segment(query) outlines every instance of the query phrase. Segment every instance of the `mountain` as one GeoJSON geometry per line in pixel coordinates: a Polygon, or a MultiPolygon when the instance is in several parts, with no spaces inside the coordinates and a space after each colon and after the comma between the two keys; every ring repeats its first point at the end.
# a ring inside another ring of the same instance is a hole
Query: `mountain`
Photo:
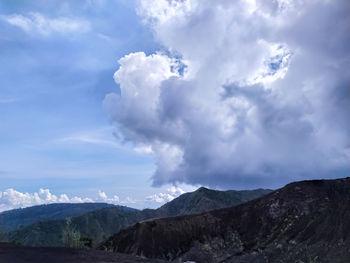
{"type": "Polygon", "coordinates": [[[326,262],[339,263],[350,262],[350,177],[345,179],[304,181],[289,184],[282,188],[262,197],[234,207],[217,210],[194,215],[188,215],[142,222],[121,231],[99,247],[106,250],[144,256],[148,258],[157,258],[176,261],[173,262],[193,261],[198,262],[228,262],[237,263],[252,262],[256,263],[269,262],[326,262]]]}
{"type": "Polygon", "coordinates": [[[168,217],[188,214],[192,214],[204,212],[217,209],[229,207],[240,204],[259,197],[269,193],[273,190],[265,189],[248,190],[240,191],[231,190],[225,191],[221,191],[208,189],[204,187],[202,187],[193,192],[183,194],[177,198],[165,204],[156,210],[159,217],[168,217]]]}
{"type": "MultiPolygon", "coordinates": [[[[243,191],[217,191],[204,188],[200,188],[193,192],[184,194],[157,209],[146,209],[141,211],[134,209],[127,209],[118,206],[108,207],[79,216],[72,219],[72,225],[75,230],[79,232],[82,237],[92,239],[93,245],[97,245],[122,229],[141,221],[148,220],[152,218],[159,218],[201,212],[210,210],[239,204],[258,197],[272,191],[263,189],[243,191]]],[[[11,232],[7,234],[6,239],[10,241],[15,241],[24,245],[37,246],[62,246],[62,235],[66,226],[65,220],[51,220],[36,223],[11,232]]]]}
{"type": "MultiPolygon", "coordinates": [[[[72,218],[72,227],[75,231],[79,232],[81,237],[91,239],[94,245],[95,244],[99,243],[111,235],[119,231],[123,228],[127,227],[143,219],[142,214],[139,210],[122,207],[123,206],[111,206],[95,211],[90,212],[80,216],[72,218]]],[[[66,220],[50,220],[48,221],[41,221],[14,231],[7,233],[5,238],[9,241],[29,246],[63,246],[63,233],[66,228],[66,220]]]]}
{"type": "Polygon", "coordinates": [[[68,217],[75,217],[92,211],[101,209],[107,207],[114,206],[106,203],[76,203],[78,204],[70,203],[59,203],[53,204],[41,205],[19,209],[10,210],[0,213],[0,227],[1,231],[7,232],[28,225],[41,221],[52,220],[64,219],[68,217]]]}

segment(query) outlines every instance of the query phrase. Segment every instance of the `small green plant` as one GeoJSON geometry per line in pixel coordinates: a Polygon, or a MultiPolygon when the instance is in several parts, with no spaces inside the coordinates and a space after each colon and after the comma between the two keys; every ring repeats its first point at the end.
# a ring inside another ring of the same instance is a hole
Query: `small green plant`
{"type": "Polygon", "coordinates": [[[212,249],[209,243],[205,243],[203,246],[203,248],[206,252],[210,253],[212,250],[212,249]]]}
{"type": "Polygon", "coordinates": [[[18,246],[21,246],[23,244],[17,239],[13,240],[12,239],[11,244],[18,246]]]}
{"type": "Polygon", "coordinates": [[[74,248],[78,248],[82,247],[81,238],[79,231],[75,230],[76,229],[72,226],[72,222],[71,218],[67,218],[66,221],[66,226],[63,232],[63,243],[65,247],[74,248]]]}
{"type": "Polygon", "coordinates": [[[87,237],[82,237],[80,238],[80,242],[84,247],[91,248],[92,248],[93,242],[93,240],[91,238],[87,237]]]}

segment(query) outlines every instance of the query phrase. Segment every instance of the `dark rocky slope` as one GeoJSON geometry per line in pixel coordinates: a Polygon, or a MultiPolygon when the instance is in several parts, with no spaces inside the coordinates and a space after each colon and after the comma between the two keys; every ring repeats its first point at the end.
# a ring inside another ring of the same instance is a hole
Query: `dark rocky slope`
{"type": "Polygon", "coordinates": [[[324,262],[341,263],[350,262],[350,177],[345,179],[304,181],[290,184],[263,197],[231,208],[222,209],[196,215],[190,215],[161,219],[139,223],[120,232],[101,245],[101,249],[145,256],[149,258],[160,258],[182,262],[188,260],[193,260],[197,262],[299,262],[324,262]]]}
{"type": "Polygon", "coordinates": [[[110,263],[114,262],[123,263],[160,263],[166,261],[158,260],[150,260],[130,255],[115,253],[110,253],[101,251],[82,249],[57,248],[37,247],[26,247],[16,246],[5,243],[0,243],[0,262],[3,263],[83,263],[110,263]]]}

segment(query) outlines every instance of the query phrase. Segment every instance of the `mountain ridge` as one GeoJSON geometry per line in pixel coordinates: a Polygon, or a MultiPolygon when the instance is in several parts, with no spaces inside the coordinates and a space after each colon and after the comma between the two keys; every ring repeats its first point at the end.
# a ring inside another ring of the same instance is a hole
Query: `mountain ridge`
{"type": "MultiPolygon", "coordinates": [[[[192,213],[198,213],[213,209],[213,207],[218,208],[226,207],[239,204],[245,201],[267,193],[271,191],[266,189],[248,190],[247,194],[243,194],[239,191],[232,190],[226,191],[211,190],[207,189],[203,195],[203,189],[184,194],[178,197],[157,209],[132,210],[128,211],[114,206],[105,208],[72,218],[72,226],[84,237],[92,239],[95,246],[110,236],[116,233],[122,229],[141,221],[153,219],[192,213]],[[203,207],[203,202],[207,205],[203,207]]],[[[16,241],[24,245],[41,246],[62,246],[62,234],[65,227],[65,220],[53,220],[55,221],[38,222],[18,230],[12,231],[7,234],[7,239],[16,241]]]]}
{"type": "Polygon", "coordinates": [[[193,215],[186,215],[143,222],[134,225],[121,231],[107,240],[99,247],[106,250],[144,256],[148,258],[158,258],[180,262],[184,261],[207,262],[238,262],[242,263],[247,262],[297,262],[350,262],[350,177],[332,180],[312,180],[291,183],[264,196],[236,206],[193,215]]]}
{"type": "Polygon", "coordinates": [[[47,204],[39,205],[23,208],[14,209],[1,212],[0,215],[0,224],[1,230],[7,232],[15,229],[19,227],[29,225],[40,221],[51,220],[64,219],[68,217],[75,217],[92,211],[101,209],[107,207],[114,206],[113,204],[103,203],[55,203],[51,204],[47,204]]]}

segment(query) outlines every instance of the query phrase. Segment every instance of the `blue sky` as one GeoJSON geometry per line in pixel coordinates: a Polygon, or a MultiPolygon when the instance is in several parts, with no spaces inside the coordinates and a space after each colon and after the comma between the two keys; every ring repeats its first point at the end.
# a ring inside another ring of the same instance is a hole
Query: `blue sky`
{"type": "Polygon", "coordinates": [[[96,197],[99,189],[109,194],[117,194],[122,198],[131,195],[135,200],[161,190],[151,188],[149,180],[155,168],[153,157],[149,155],[135,152],[132,145],[118,142],[113,135],[113,129],[102,106],[102,101],[108,92],[118,92],[118,86],[113,79],[113,74],[118,66],[117,60],[126,54],[140,50],[151,53],[158,48],[149,29],[142,24],[135,11],[135,3],[130,1],[95,1],[1,1],[0,6],[0,146],[0,191],[10,188],[23,192],[32,193],[46,187],[55,193],[82,196],[96,197]],[[58,23],[66,20],[70,23],[76,23],[76,28],[65,27],[64,23],[58,23]],[[17,23],[30,20],[32,25],[27,26],[17,23]],[[38,25],[40,18],[44,20],[43,25],[38,25]]]}
{"type": "Polygon", "coordinates": [[[47,0],[24,1],[0,1],[0,210],[46,202],[80,200],[107,201],[137,207],[156,206],[182,193],[202,185],[222,189],[276,188],[294,180],[343,177],[350,173],[350,139],[347,131],[350,125],[347,113],[350,104],[349,87],[350,74],[343,68],[349,68],[350,52],[348,1],[283,1],[263,2],[251,0],[231,1],[187,0],[183,1],[151,0],[86,0],[78,1],[47,0]],[[35,192],[42,198],[35,202],[35,192]]]}

